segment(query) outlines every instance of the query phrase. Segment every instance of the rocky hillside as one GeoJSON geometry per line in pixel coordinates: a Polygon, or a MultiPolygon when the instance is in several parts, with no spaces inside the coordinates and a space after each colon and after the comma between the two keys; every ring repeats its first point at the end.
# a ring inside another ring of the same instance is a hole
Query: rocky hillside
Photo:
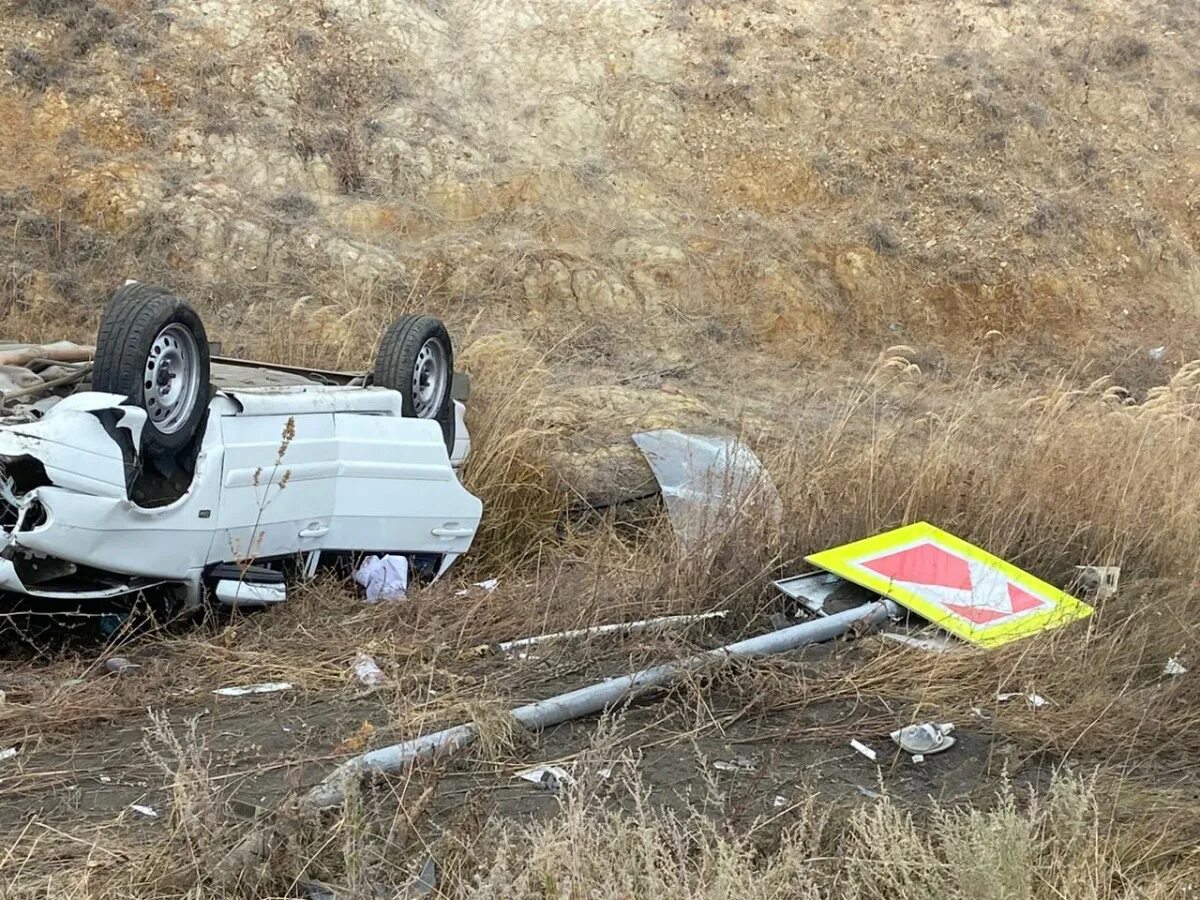
{"type": "Polygon", "coordinates": [[[564,339],[591,325],[594,337],[574,349],[597,360],[635,342],[670,360],[705,346],[742,346],[792,360],[903,341],[965,347],[990,332],[1038,347],[1189,344],[1200,304],[1200,9],[1190,0],[980,0],[828,3],[796,0],[8,0],[0,28],[5,72],[0,90],[0,207],[4,328],[14,336],[53,325],[87,334],[103,296],[125,277],[165,280],[207,307],[229,345],[262,345],[264,321],[326,353],[364,307],[430,306],[460,325],[470,321],[564,339]]]}

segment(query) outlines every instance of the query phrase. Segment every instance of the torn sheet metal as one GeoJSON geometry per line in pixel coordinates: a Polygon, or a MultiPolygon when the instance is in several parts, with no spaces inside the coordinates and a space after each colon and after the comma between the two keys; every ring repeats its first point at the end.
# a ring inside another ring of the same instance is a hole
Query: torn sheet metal
{"type": "Polygon", "coordinates": [[[782,519],[782,503],[771,478],[753,451],[737,438],[690,435],[668,429],[634,434],[631,438],[647,460],[660,486],[671,522],[681,546],[686,550],[698,547],[718,522],[725,531],[733,518],[750,510],[777,523],[782,519]]]}
{"type": "Polygon", "coordinates": [[[844,584],[844,580],[828,572],[817,572],[776,581],[773,584],[783,593],[794,600],[814,614],[825,615],[825,602],[844,584]]]}
{"type": "Polygon", "coordinates": [[[1001,559],[927,523],[921,522],[809,556],[806,561],[887,597],[959,637],[982,646],[995,646],[1054,628],[1091,615],[1094,608],[1001,559]]]}

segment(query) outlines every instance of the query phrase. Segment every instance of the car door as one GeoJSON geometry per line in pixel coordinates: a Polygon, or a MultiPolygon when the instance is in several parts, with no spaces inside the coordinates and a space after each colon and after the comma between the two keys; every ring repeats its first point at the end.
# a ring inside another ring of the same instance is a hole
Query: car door
{"type": "Polygon", "coordinates": [[[450,461],[438,422],[379,412],[339,412],[334,415],[340,463],[335,489],[333,518],[324,544],[330,549],[401,553],[457,554],[468,550],[482,515],[482,503],[460,485],[450,461]]]}
{"type": "Polygon", "coordinates": [[[289,413],[272,412],[221,417],[224,459],[218,529],[210,553],[210,562],[247,561],[295,554],[323,548],[330,526],[334,500],[334,485],[338,468],[338,451],[332,412],[307,412],[289,413]]]}

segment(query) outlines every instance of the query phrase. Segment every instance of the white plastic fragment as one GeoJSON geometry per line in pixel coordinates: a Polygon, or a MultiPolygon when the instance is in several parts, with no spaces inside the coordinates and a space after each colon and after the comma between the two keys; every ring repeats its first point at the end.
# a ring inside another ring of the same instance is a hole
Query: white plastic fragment
{"type": "Polygon", "coordinates": [[[287,682],[272,682],[241,686],[236,686],[217,689],[211,693],[222,696],[242,696],[286,691],[292,689],[292,684],[287,682]]]}
{"type": "Polygon", "coordinates": [[[1092,594],[1095,600],[1102,601],[1111,597],[1117,592],[1121,570],[1120,566],[1080,565],[1075,567],[1079,574],[1078,578],[1081,585],[1085,590],[1092,594]]]}
{"type": "Polygon", "coordinates": [[[1154,348],[1151,348],[1147,353],[1148,358],[1152,361],[1160,361],[1165,357],[1166,347],[1165,345],[1154,348]]]}
{"type": "Polygon", "coordinates": [[[775,808],[781,808],[787,805],[787,799],[782,795],[775,795],[772,806],[775,808]]]}
{"type": "Polygon", "coordinates": [[[557,792],[561,786],[575,784],[572,776],[562,768],[558,766],[551,765],[549,766],[537,767],[518,773],[516,777],[526,780],[552,792],[557,792]]]}
{"type": "Polygon", "coordinates": [[[139,804],[130,804],[130,809],[144,816],[151,818],[157,818],[159,814],[152,807],[139,804]]]}
{"type": "Polygon", "coordinates": [[[743,756],[737,756],[729,761],[724,761],[720,760],[713,762],[712,766],[719,771],[732,772],[752,772],[757,770],[757,766],[750,758],[743,756]]]}
{"type": "Polygon", "coordinates": [[[402,599],[406,597],[408,578],[408,557],[393,555],[381,556],[372,555],[364,558],[355,574],[355,581],[365,589],[365,598],[367,603],[374,603],[384,600],[402,599]]]}
{"type": "Polygon", "coordinates": [[[104,664],[106,671],[116,674],[132,672],[141,669],[141,665],[134,663],[123,657],[111,657],[106,660],[104,664]]]}
{"type": "Polygon", "coordinates": [[[455,597],[464,597],[470,594],[472,588],[477,588],[488,594],[493,593],[498,586],[500,579],[497,577],[474,583],[467,588],[456,590],[455,597]]]}
{"type": "Polygon", "coordinates": [[[937,723],[929,722],[906,726],[891,733],[890,737],[902,750],[914,756],[914,762],[923,761],[924,756],[944,751],[954,745],[955,739],[951,734],[954,729],[953,723],[937,723]]]}
{"type": "Polygon", "coordinates": [[[1033,709],[1038,709],[1050,704],[1050,701],[1038,694],[1031,692],[1026,694],[1022,694],[1018,692],[1010,692],[1006,693],[998,693],[996,698],[998,702],[1006,702],[1014,698],[1020,697],[1024,697],[1028,705],[1033,709]]]}
{"type": "Polygon", "coordinates": [[[864,756],[873,761],[877,760],[877,755],[875,751],[869,747],[855,739],[853,739],[849,742],[851,747],[864,756]]]}
{"type": "Polygon", "coordinates": [[[782,519],[782,502],[769,475],[753,451],[737,438],[690,435],[667,429],[633,434],[632,439],[647,461],[660,486],[669,517],[679,543],[685,550],[697,548],[715,530],[725,531],[742,514],[755,515],[776,523],[782,519]]]}
{"type": "Polygon", "coordinates": [[[14,746],[6,749],[0,752],[0,761],[10,759],[16,757],[18,754],[18,748],[14,746]]]}
{"type": "Polygon", "coordinates": [[[386,682],[386,676],[373,657],[365,653],[360,652],[355,657],[352,664],[353,671],[361,684],[370,687],[377,686],[386,682]]]}
{"type": "Polygon", "coordinates": [[[911,757],[911,761],[915,764],[920,764],[924,762],[925,758],[925,754],[913,754],[911,757]]]}
{"type": "Polygon", "coordinates": [[[1166,663],[1163,670],[1163,674],[1169,676],[1179,676],[1187,673],[1188,669],[1175,657],[1171,657],[1166,663]]]}
{"type": "MultiPolygon", "coordinates": [[[[665,616],[625,623],[614,623],[511,640],[496,645],[500,652],[507,652],[551,641],[615,633],[631,633],[644,631],[659,627],[685,625],[716,618],[724,618],[727,614],[726,610],[700,614],[665,616]]],[[[483,651],[489,648],[484,645],[477,649],[483,651]]]]}

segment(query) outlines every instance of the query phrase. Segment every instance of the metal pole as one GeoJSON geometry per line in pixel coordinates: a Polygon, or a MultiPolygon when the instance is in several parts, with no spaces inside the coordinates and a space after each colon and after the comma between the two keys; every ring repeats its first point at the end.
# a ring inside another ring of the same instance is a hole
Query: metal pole
{"type": "MultiPolygon", "coordinates": [[[[777,654],[808,644],[831,640],[854,628],[869,630],[884,622],[896,610],[891,601],[882,600],[700,653],[677,661],[648,668],[635,673],[595,684],[516,708],[510,713],[521,725],[530,730],[542,729],[579,717],[602,711],[642,689],[671,683],[689,671],[732,657],[756,656],[777,654]]],[[[318,808],[333,806],[342,802],[346,781],[362,772],[387,772],[401,769],[417,759],[452,753],[472,743],[478,734],[474,723],[467,723],[409,741],[374,750],[345,762],[308,793],[306,802],[318,808]]]]}

